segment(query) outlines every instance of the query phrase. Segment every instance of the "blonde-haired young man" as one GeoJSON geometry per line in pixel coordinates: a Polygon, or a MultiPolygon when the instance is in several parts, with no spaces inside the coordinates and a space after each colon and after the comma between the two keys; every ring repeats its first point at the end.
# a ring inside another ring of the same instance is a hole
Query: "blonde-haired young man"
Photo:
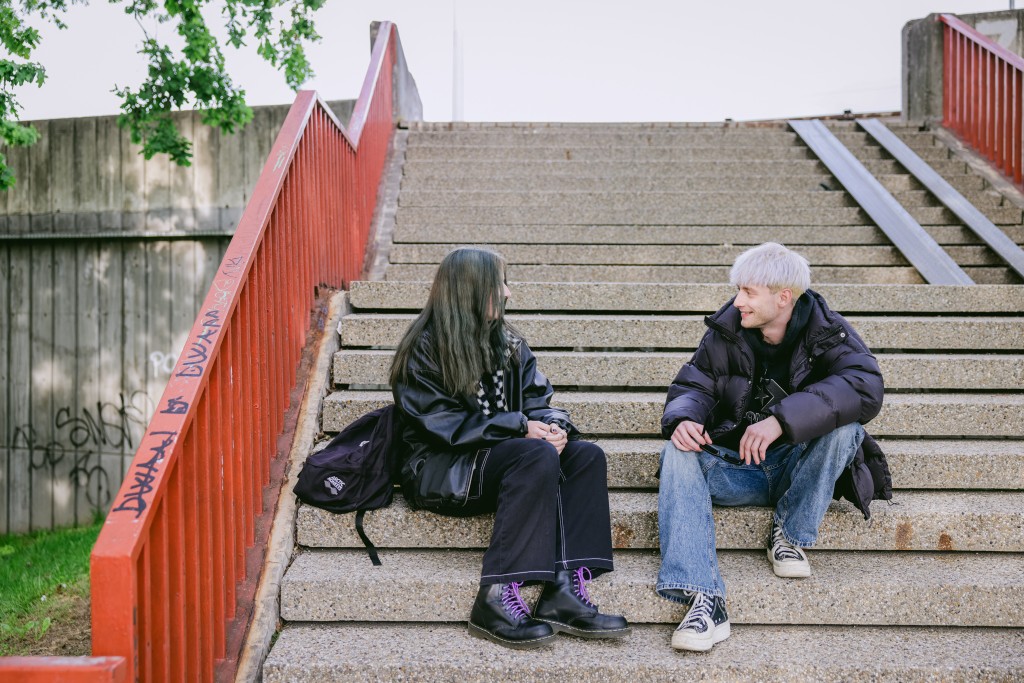
{"type": "Polygon", "coordinates": [[[767,556],[777,577],[809,577],[810,566],[804,549],[816,543],[819,526],[834,494],[849,498],[866,516],[871,499],[891,497],[891,482],[883,455],[861,426],[879,413],[883,398],[883,381],[876,359],[845,319],[830,309],[822,297],[810,289],[810,268],[805,258],[777,243],[766,243],[742,253],[729,274],[738,294],[705,321],[708,328],[695,354],[680,370],[669,389],[662,421],[663,436],[668,439],[661,453],[659,515],[662,562],[656,588],[661,597],[690,605],[686,616],[673,634],[673,648],[702,651],[729,637],[730,627],[725,602],[726,590],[717,563],[712,504],[770,506],[774,508],[767,556]]]}

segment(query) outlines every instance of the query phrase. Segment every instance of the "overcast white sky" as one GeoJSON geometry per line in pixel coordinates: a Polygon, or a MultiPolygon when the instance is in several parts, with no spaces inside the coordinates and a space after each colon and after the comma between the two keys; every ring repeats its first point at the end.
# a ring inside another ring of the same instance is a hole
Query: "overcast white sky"
{"type": "MultiPolygon", "coordinates": [[[[717,121],[727,117],[739,120],[868,111],[897,111],[900,107],[900,33],[905,22],[935,12],[969,13],[1009,9],[1009,2],[957,0],[753,1],[636,0],[610,3],[605,0],[521,0],[499,3],[457,0],[464,69],[464,120],[489,121],[717,121]]],[[[373,18],[397,22],[410,68],[417,81],[427,120],[452,120],[453,0],[379,0],[371,3],[329,0],[316,19],[323,41],[310,50],[317,77],[307,85],[331,100],[357,97],[369,56],[368,25],[373,18]]],[[[42,89],[27,88],[19,93],[25,119],[115,114],[119,105],[110,88],[138,84],[146,73],[143,58],[135,53],[141,40],[141,29],[117,7],[95,0],[91,6],[74,8],[67,19],[69,30],[44,29],[43,43],[34,56],[48,69],[49,79],[42,89]]],[[[229,70],[247,92],[249,104],[289,103],[294,98],[279,75],[250,50],[238,53],[228,48],[229,70]]],[[[170,34],[170,25],[158,29],[170,34]]]]}

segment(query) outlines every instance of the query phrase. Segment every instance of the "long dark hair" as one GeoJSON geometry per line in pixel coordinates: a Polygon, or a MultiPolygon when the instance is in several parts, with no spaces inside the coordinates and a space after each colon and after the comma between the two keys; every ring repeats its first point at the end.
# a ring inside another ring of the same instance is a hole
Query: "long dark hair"
{"type": "Polygon", "coordinates": [[[390,372],[390,381],[393,386],[407,379],[409,360],[424,331],[429,327],[431,332],[429,352],[439,367],[443,386],[453,395],[475,393],[480,378],[504,364],[511,341],[518,334],[505,321],[503,287],[505,280],[505,261],[498,253],[478,248],[458,248],[446,255],[436,273],[426,305],[407,330],[395,353],[390,372]]]}

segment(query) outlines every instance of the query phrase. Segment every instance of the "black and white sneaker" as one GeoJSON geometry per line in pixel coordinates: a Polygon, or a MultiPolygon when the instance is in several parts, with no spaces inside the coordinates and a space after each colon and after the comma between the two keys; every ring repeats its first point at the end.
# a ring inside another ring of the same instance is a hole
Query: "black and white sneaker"
{"type": "Polygon", "coordinates": [[[672,648],[677,649],[695,651],[706,651],[730,636],[731,629],[726,610],[724,598],[711,596],[701,593],[695,593],[689,610],[686,616],[676,629],[672,638],[672,648]]]}
{"type": "Polygon", "coordinates": [[[772,564],[775,575],[784,578],[801,578],[810,576],[810,565],[804,550],[791,544],[784,538],[781,528],[773,518],[772,528],[767,555],[772,564]]]}

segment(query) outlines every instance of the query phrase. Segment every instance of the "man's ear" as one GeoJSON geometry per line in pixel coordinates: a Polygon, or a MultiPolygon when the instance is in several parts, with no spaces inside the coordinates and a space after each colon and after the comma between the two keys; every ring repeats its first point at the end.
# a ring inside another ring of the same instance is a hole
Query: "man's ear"
{"type": "Polygon", "coordinates": [[[784,288],[778,292],[780,306],[784,307],[791,304],[793,300],[793,293],[791,289],[787,288],[784,288]]]}

